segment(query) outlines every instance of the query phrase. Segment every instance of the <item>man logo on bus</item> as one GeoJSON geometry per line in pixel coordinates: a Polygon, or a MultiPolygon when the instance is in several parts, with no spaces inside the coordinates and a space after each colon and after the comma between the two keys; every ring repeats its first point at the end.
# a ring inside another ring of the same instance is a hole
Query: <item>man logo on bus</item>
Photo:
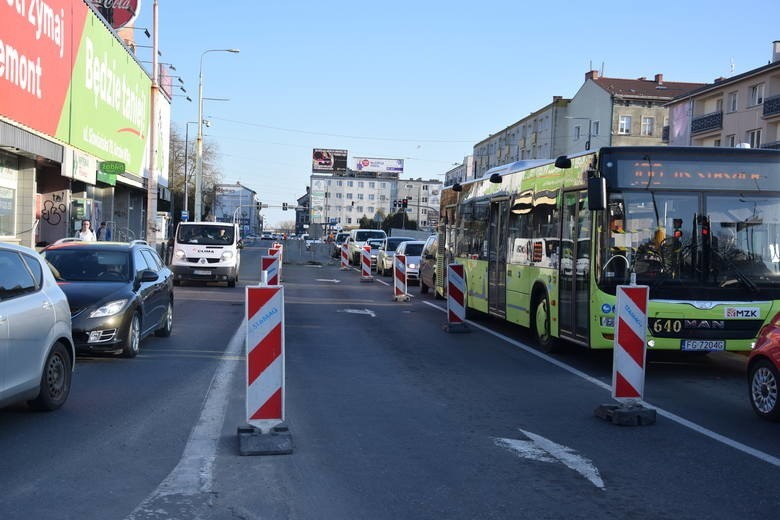
{"type": "Polygon", "coordinates": [[[725,318],[760,318],[759,308],[737,308],[729,307],[725,309],[725,318]]]}

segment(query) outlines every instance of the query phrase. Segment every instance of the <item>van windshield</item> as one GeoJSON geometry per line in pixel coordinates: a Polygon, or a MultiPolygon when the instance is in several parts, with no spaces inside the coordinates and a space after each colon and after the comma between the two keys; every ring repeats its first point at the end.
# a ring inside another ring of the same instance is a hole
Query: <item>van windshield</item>
{"type": "Polygon", "coordinates": [[[193,225],[179,226],[177,238],[178,243],[208,245],[229,245],[235,242],[234,227],[230,225],[221,226],[217,225],[193,225]]]}
{"type": "Polygon", "coordinates": [[[377,238],[382,239],[386,238],[385,232],[381,230],[367,230],[365,231],[360,231],[356,232],[355,236],[355,240],[359,242],[364,242],[370,238],[377,238]]]}

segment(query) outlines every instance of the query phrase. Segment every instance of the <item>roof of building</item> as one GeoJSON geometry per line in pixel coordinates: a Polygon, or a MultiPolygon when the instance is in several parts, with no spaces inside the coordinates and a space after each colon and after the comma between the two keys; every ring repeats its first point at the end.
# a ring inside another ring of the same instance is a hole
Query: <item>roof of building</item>
{"type": "Polygon", "coordinates": [[[741,81],[745,79],[771,71],[776,69],[780,69],[780,60],[769,63],[765,65],[728,78],[716,78],[713,83],[703,84],[698,88],[688,92],[677,95],[676,100],[686,99],[706,92],[712,90],[718,89],[741,81]]]}
{"type": "Polygon", "coordinates": [[[597,85],[612,95],[620,97],[670,99],[684,94],[692,90],[702,87],[705,83],[679,82],[665,82],[662,74],[656,74],[653,79],[642,78],[632,79],[601,77],[597,71],[591,71],[586,74],[586,80],[591,79],[597,85]]]}

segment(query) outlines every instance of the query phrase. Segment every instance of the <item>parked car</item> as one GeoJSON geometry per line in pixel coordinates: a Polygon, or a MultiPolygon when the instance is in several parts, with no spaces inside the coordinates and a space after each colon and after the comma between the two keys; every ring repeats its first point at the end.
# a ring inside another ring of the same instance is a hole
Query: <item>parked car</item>
{"type": "Polygon", "coordinates": [[[419,271],[420,273],[420,290],[421,294],[426,294],[430,288],[433,290],[434,296],[437,300],[443,298],[444,294],[438,290],[436,286],[437,274],[438,245],[439,243],[437,234],[433,234],[425,241],[422,252],[419,271]]]}
{"type": "Polygon", "coordinates": [[[370,262],[371,270],[375,271],[377,267],[377,258],[379,253],[381,249],[384,245],[385,239],[371,238],[366,241],[366,245],[370,247],[370,262]]]}
{"type": "Polygon", "coordinates": [[[172,272],[162,262],[154,249],[141,240],[129,243],[109,242],[71,242],[51,245],[41,252],[68,300],[71,314],[73,337],[77,351],[120,354],[131,359],[139,353],[141,339],[152,333],[164,337],[172,334],[174,299],[172,272]]]}
{"type": "Polygon", "coordinates": [[[414,238],[408,237],[388,237],[385,241],[385,243],[377,256],[377,273],[383,276],[392,274],[393,270],[393,262],[395,250],[402,242],[415,240],[414,238]]]}
{"type": "Polygon", "coordinates": [[[71,329],[71,319],[67,299],[41,257],[33,249],[2,243],[0,247],[0,406],[26,400],[32,408],[44,410],[53,410],[63,406],[70,392],[75,359],[75,352],[71,329]]]}
{"type": "Polygon", "coordinates": [[[422,249],[425,243],[422,241],[405,241],[398,246],[395,252],[396,255],[403,254],[406,258],[406,273],[407,283],[419,283],[419,268],[421,259],[422,249]]]}
{"type": "Polygon", "coordinates": [[[780,380],[778,376],[780,372],[780,314],[769,324],[763,328],[758,337],[755,348],[749,354],[747,365],[749,396],[752,408],[759,417],[773,421],[780,421],[780,393],[779,388],[780,380]]]}

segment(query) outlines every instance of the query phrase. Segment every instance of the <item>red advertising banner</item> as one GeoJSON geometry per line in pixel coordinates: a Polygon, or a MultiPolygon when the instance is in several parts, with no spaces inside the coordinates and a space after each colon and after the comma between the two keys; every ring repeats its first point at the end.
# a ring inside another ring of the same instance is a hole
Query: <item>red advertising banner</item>
{"type": "Polygon", "coordinates": [[[41,0],[37,2],[0,2],[0,113],[29,127],[48,135],[55,136],[66,100],[70,83],[73,60],[72,41],[78,42],[82,33],[88,9],[82,0],[41,0]]]}

